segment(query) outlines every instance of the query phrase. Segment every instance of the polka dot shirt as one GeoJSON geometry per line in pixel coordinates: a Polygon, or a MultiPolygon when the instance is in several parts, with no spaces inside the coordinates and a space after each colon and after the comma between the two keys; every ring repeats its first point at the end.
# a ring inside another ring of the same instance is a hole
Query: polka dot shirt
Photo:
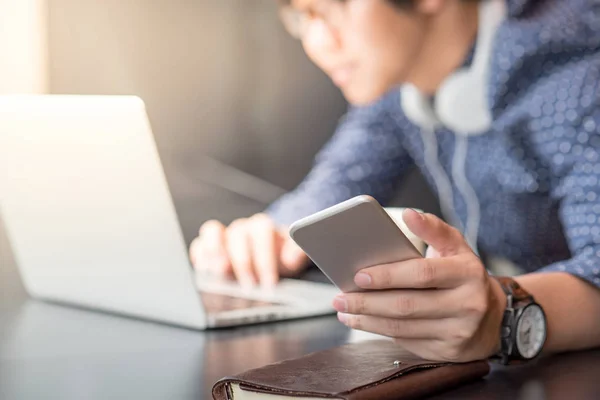
{"type": "MultiPolygon", "coordinates": [[[[506,258],[526,271],[566,271],[600,287],[600,1],[590,0],[508,0],[509,16],[500,27],[495,41],[487,92],[493,119],[492,128],[486,134],[468,137],[466,177],[478,197],[481,217],[478,235],[478,247],[487,254],[506,258]]],[[[435,182],[424,161],[424,144],[420,129],[407,120],[400,107],[399,90],[394,90],[371,106],[354,108],[342,119],[334,136],[318,155],[313,169],[299,187],[273,204],[268,211],[277,222],[285,224],[360,194],[370,194],[384,204],[392,198],[405,173],[416,164],[435,191],[435,182]]],[[[455,219],[464,225],[468,216],[465,200],[450,177],[456,141],[455,133],[443,127],[436,130],[439,162],[451,180],[455,219]]]]}

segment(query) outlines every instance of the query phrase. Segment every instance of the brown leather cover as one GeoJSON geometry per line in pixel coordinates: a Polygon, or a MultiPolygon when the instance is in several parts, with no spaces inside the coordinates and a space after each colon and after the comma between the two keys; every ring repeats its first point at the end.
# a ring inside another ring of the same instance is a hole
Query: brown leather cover
{"type": "Polygon", "coordinates": [[[248,371],[237,376],[220,379],[213,387],[213,399],[218,400],[232,400],[230,385],[237,382],[243,390],[298,397],[310,397],[355,400],[402,400],[420,398],[487,375],[489,368],[487,361],[482,361],[460,364],[427,361],[413,356],[391,341],[383,340],[377,340],[346,345],[310,354],[300,358],[289,360],[248,371]],[[400,365],[395,365],[394,361],[400,361],[400,365]]]}

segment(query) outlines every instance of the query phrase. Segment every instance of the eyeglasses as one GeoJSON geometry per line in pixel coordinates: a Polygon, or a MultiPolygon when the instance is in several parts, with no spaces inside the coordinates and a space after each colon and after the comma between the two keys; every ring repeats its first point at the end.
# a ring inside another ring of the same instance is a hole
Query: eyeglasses
{"type": "Polygon", "coordinates": [[[294,7],[290,4],[290,0],[279,0],[279,14],[283,24],[288,33],[295,38],[302,40],[306,35],[312,23],[318,20],[323,22],[331,31],[339,31],[344,21],[346,8],[346,3],[351,0],[314,0],[310,6],[303,10],[294,7]]]}

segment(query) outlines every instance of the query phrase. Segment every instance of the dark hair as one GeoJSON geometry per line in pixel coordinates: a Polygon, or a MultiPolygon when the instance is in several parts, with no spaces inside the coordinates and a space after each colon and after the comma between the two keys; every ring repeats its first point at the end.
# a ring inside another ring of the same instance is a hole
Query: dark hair
{"type": "MultiPolygon", "coordinates": [[[[408,8],[412,7],[415,0],[385,0],[392,4],[401,8],[408,8]]],[[[465,1],[471,1],[480,2],[484,0],[462,0],[465,1]]]]}
{"type": "Polygon", "coordinates": [[[412,7],[413,3],[413,0],[386,0],[396,6],[404,8],[411,7],[412,7]]]}
{"type": "MultiPolygon", "coordinates": [[[[393,4],[394,5],[405,8],[410,7],[412,6],[415,0],[384,0],[386,1],[393,4]]],[[[277,0],[281,3],[286,4],[290,4],[292,0],[277,0]]],[[[479,2],[484,0],[462,0],[465,1],[474,1],[479,2]]],[[[346,0],[338,0],[341,1],[348,1],[346,0]]]]}

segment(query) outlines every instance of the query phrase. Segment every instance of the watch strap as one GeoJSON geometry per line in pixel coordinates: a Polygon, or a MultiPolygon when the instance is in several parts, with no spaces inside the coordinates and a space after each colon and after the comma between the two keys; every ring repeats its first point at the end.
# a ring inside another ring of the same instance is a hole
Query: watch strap
{"type": "Polygon", "coordinates": [[[514,313],[509,311],[510,310],[505,310],[503,317],[500,334],[500,352],[491,357],[491,358],[498,361],[502,364],[507,365],[510,363],[510,355],[512,352],[511,326],[514,313]]]}
{"type": "Polygon", "coordinates": [[[515,303],[523,301],[532,301],[533,299],[532,295],[522,288],[517,281],[510,277],[494,277],[500,284],[507,296],[511,296],[512,299],[515,303]]]}
{"type": "Polygon", "coordinates": [[[524,289],[511,277],[502,277],[494,276],[493,278],[497,280],[505,293],[507,297],[507,304],[503,316],[500,333],[500,352],[491,358],[497,360],[502,364],[507,365],[517,360],[514,356],[514,334],[513,330],[515,329],[517,313],[515,305],[519,303],[530,303],[534,301],[533,296],[524,289]]]}

